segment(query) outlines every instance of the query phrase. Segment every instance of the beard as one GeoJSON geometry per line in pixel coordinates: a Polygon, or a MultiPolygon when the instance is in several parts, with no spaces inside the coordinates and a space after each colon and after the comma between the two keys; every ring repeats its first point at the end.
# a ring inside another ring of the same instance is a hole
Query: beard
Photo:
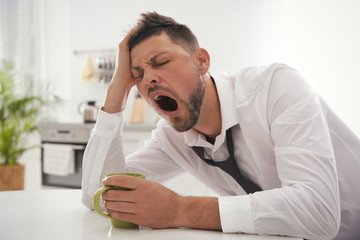
{"type": "Polygon", "coordinates": [[[204,83],[200,76],[197,86],[190,94],[188,99],[186,100],[180,100],[184,105],[189,115],[189,117],[185,119],[181,117],[175,117],[174,119],[174,123],[171,125],[175,128],[174,129],[180,132],[188,131],[189,130],[195,126],[199,118],[201,108],[203,101],[203,100],[205,93],[205,88],[204,83]]]}
{"type": "Polygon", "coordinates": [[[158,114],[168,121],[171,126],[177,131],[182,132],[189,130],[195,126],[199,118],[200,112],[204,97],[205,93],[205,85],[203,79],[199,73],[199,77],[196,79],[197,83],[196,87],[190,92],[188,99],[181,99],[175,92],[170,89],[161,87],[153,87],[149,92],[153,91],[156,89],[162,89],[170,93],[177,98],[179,102],[183,104],[188,114],[188,117],[184,117],[180,116],[171,118],[172,119],[167,119],[166,114],[165,116],[154,107],[153,108],[158,114]]]}

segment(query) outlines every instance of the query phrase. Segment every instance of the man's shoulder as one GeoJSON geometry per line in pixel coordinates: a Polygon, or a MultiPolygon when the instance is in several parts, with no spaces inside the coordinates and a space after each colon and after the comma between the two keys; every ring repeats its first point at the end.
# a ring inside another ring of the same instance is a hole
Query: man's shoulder
{"type": "Polygon", "coordinates": [[[245,83],[247,84],[256,82],[260,80],[265,81],[263,80],[267,79],[272,76],[274,72],[280,69],[291,68],[287,65],[282,63],[271,63],[273,64],[266,65],[254,66],[246,67],[241,69],[237,72],[232,74],[232,78],[233,77],[235,81],[245,83]]]}
{"type": "Polygon", "coordinates": [[[246,67],[235,73],[226,73],[222,75],[224,79],[225,78],[229,80],[233,83],[236,94],[238,98],[242,99],[247,98],[257,93],[261,90],[265,90],[269,88],[274,73],[281,69],[289,69],[290,67],[285,64],[279,63],[271,63],[273,64],[266,65],[246,67]]]}

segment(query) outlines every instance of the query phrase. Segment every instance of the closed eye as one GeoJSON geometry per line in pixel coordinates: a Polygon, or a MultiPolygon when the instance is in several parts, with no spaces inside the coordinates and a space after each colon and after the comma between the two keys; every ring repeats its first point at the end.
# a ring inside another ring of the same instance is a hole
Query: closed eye
{"type": "Polygon", "coordinates": [[[136,69],[135,66],[132,70],[132,75],[135,81],[136,80],[141,79],[143,77],[144,73],[144,71],[140,68],[137,67],[136,69]]]}
{"type": "Polygon", "coordinates": [[[143,74],[137,76],[135,77],[134,75],[134,80],[138,80],[142,78],[143,76],[143,74]]]}
{"type": "Polygon", "coordinates": [[[154,67],[159,67],[164,65],[168,63],[169,62],[171,61],[169,60],[166,61],[157,63],[154,63],[154,67]]]}

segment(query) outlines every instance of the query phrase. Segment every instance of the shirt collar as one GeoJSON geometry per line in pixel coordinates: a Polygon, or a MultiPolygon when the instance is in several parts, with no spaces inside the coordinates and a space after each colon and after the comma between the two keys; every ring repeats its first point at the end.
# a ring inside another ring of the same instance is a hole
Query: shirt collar
{"type": "Polygon", "coordinates": [[[184,134],[185,143],[190,147],[194,146],[209,147],[216,149],[222,145],[225,140],[226,134],[226,130],[232,127],[238,123],[236,114],[235,103],[235,95],[233,82],[229,78],[224,75],[219,77],[213,77],[216,87],[218,95],[220,102],[221,113],[222,119],[222,126],[221,133],[216,137],[214,145],[207,142],[205,136],[193,129],[187,130],[184,134]]]}

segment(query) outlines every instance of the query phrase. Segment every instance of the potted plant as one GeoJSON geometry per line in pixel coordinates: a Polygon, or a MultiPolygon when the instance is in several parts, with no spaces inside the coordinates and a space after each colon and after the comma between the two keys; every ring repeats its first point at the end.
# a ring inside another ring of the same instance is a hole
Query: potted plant
{"type": "Polygon", "coordinates": [[[29,146],[27,140],[30,135],[38,130],[38,124],[43,113],[46,108],[60,100],[57,96],[48,97],[44,91],[34,89],[34,84],[32,80],[19,80],[14,72],[12,64],[3,60],[0,70],[0,191],[9,190],[22,190],[24,187],[24,166],[18,162],[23,153],[32,148],[41,147],[37,145],[29,146]],[[21,92],[21,87],[25,91],[21,92]]]}

